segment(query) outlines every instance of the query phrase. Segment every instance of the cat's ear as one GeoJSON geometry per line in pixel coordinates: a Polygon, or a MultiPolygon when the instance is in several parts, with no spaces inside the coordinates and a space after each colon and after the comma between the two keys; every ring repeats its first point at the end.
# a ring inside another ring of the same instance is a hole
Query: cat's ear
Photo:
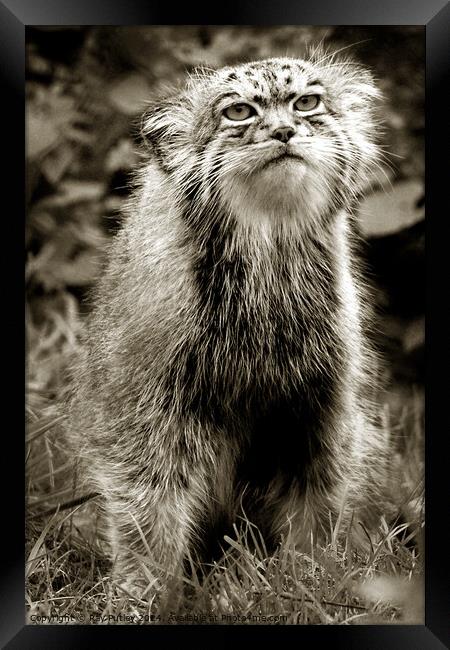
{"type": "Polygon", "coordinates": [[[163,146],[166,141],[172,137],[173,133],[174,122],[173,115],[173,103],[170,99],[153,99],[148,105],[144,113],[141,118],[141,125],[140,132],[144,143],[149,149],[153,150],[163,146]]]}
{"type": "Polygon", "coordinates": [[[359,111],[370,110],[377,104],[378,100],[382,98],[382,94],[372,73],[369,69],[359,63],[345,48],[345,53],[329,51],[325,51],[323,47],[319,47],[312,54],[312,61],[317,66],[319,77],[324,79],[325,85],[329,88],[338,108],[344,113],[349,110],[359,111]]]}
{"type": "Polygon", "coordinates": [[[344,109],[366,109],[372,107],[376,102],[382,98],[382,94],[377,84],[373,75],[368,69],[363,66],[355,64],[349,69],[348,65],[344,64],[344,73],[342,76],[341,101],[344,109]]]}
{"type": "Polygon", "coordinates": [[[141,127],[140,131],[145,145],[153,155],[162,168],[167,171],[172,168],[173,159],[180,150],[184,148],[189,141],[189,135],[192,129],[192,116],[189,110],[186,95],[182,92],[172,91],[171,95],[156,98],[149,103],[146,110],[141,119],[141,127]]]}

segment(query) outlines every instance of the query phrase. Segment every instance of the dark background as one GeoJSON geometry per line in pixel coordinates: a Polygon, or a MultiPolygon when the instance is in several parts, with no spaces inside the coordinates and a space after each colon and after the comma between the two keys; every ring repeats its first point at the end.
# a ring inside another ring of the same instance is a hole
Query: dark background
{"type": "Polygon", "coordinates": [[[120,224],[119,210],[129,192],[128,183],[133,168],[140,160],[139,117],[147,102],[158,91],[180,80],[200,63],[212,67],[258,58],[281,55],[302,56],[307,45],[323,41],[325,48],[343,49],[372,70],[385,97],[379,109],[384,125],[382,144],[389,157],[384,174],[376,174],[367,185],[366,197],[360,208],[361,231],[367,242],[365,249],[367,272],[375,288],[377,344],[386,361],[384,403],[395,419],[404,422],[422,408],[424,372],[424,160],[423,149],[424,121],[424,28],[412,26],[367,27],[317,26],[246,27],[242,26],[194,26],[84,27],[27,27],[27,210],[26,245],[28,376],[29,409],[35,410],[57,397],[65,381],[64,369],[68,354],[75,348],[89,304],[85,299],[101,267],[104,245],[120,224]]]}

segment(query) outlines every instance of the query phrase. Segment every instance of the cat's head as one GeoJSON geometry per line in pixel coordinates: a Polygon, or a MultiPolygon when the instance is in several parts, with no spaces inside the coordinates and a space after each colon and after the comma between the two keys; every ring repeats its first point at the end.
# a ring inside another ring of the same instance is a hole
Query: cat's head
{"type": "Polygon", "coordinates": [[[195,200],[218,203],[243,220],[292,218],[298,215],[302,218],[315,217],[328,210],[347,204],[361,189],[378,158],[376,139],[377,126],[373,116],[374,101],[379,94],[368,71],[351,61],[338,61],[334,56],[320,55],[311,60],[276,58],[247,63],[214,71],[201,70],[192,76],[183,90],[151,108],[145,119],[144,131],[152,144],[156,158],[162,168],[171,175],[180,192],[192,197],[195,187],[195,200]]]}

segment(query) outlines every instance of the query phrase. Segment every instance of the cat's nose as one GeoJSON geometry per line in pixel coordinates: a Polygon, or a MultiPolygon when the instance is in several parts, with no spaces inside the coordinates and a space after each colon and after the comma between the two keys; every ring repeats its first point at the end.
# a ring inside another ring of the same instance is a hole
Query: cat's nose
{"type": "Polygon", "coordinates": [[[280,141],[286,144],[295,134],[295,130],[290,126],[284,126],[276,128],[271,134],[271,137],[280,141]]]}

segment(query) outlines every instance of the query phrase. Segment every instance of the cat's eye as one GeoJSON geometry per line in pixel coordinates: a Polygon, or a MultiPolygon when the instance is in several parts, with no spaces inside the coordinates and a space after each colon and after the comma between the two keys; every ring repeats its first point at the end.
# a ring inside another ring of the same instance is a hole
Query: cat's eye
{"type": "Polygon", "coordinates": [[[312,95],[304,95],[297,99],[293,106],[296,110],[301,111],[309,111],[315,109],[319,105],[321,100],[319,95],[310,94],[312,95]]]}
{"type": "Polygon", "coordinates": [[[236,103],[226,108],[223,112],[224,116],[231,120],[238,121],[242,121],[255,114],[256,113],[255,109],[251,106],[247,104],[243,103],[236,103]]]}

